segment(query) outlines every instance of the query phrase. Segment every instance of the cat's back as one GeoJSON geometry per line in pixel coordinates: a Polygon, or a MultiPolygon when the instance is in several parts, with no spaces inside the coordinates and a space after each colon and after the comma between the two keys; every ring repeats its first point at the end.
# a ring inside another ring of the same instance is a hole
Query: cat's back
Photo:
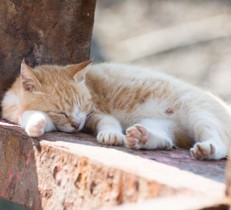
{"type": "Polygon", "coordinates": [[[160,73],[150,69],[137,66],[123,64],[107,63],[91,65],[88,73],[86,83],[90,90],[93,100],[98,107],[102,107],[109,112],[108,110],[121,110],[134,111],[138,105],[150,100],[155,100],[155,103],[163,102],[164,103],[170,103],[175,100],[178,96],[180,91],[187,89],[187,85],[181,85],[181,81],[165,74],[160,73]]]}
{"type": "MultiPolygon", "coordinates": [[[[107,100],[112,100],[114,95],[123,97],[127,96],[130,100],[135,97],[135,99],[140,98],[144,96],[149,96],[145,98],[152,98],[156,100],[167,101],[171,103],[176,100],[183,104],[189,104],[196,107],[211,107],[212,103],[214,108],[218,108],[222,106],[228,109],[226,105],[220,100],[215,96],[206,91],[203,90],[170,75],[147,68],[136,66],[124,64],[108,63],[103,63],[101,64],[97,64],[90,66],[90,70],[87,76],[87,83],[92,91],[98,96],[106,96],[107,100]]],[[[117,96],[113,98],[118,99],[117,96]]]]}

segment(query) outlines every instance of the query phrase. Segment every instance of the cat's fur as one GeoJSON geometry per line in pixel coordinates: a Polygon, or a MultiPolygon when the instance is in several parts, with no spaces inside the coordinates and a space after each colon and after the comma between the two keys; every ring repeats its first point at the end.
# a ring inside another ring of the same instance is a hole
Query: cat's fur
{"type": "Polygon", "coordinates": [[[3,117],[7,120],[21,124],[29,136],[38,136],[46,132],[57,129],[62,131],[69,132],[76,130],[81,130],[84,124],[96,133],[98,142],[111,145],[122,145],[135,149],[170,149],[175,145],[191,146],[191,154],[198,159],[220,159],[226,157],[231,139],[231,112],[230,107],[217,97],[203,90],[197,88],[173,77],[146,69],[128,65],[113,64],[109,63],[87,66],[89,62],[64,67],[56,66],[42,66],[32,69],[22,62],[21,75],[16,81],[13,86],[5,95],[2,103],[3,111],[3,117]]]}

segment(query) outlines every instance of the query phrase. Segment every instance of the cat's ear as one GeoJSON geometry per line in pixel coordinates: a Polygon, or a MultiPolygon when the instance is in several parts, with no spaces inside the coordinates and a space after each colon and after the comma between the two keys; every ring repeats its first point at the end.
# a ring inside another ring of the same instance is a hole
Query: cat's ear
{"type": "Polygon", "coordinates": [[[74,79],[74,80],[78,82],[82,82],[85,81],[85,76],[88,71],[87,71],[86,67],[93,62],[90,60],[77,64],[68,66],[66,69],[66,70],[70,76],[71,75],[74,79]]]}
{"type": "Polygon", "coordinates": [[[41,84],[32,69],[26,64],[24,60],[23,60],[21,64],[20,75],[21,83],[21,87],[22,85],[23,90],[31,92],[36,91],[41,91],[41,84]]]}

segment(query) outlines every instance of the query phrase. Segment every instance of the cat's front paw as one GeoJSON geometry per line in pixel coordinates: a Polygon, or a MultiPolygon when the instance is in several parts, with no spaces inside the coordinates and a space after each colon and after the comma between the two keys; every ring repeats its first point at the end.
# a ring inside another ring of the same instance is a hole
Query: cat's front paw
{"type": "Polygon", "coordinates": [[[97,141],[102,144],[111,145],[121,145],[123,144],[124,134],[123,134],[120,132],[119,132],[112,130],[106,130],[104,131],[100,131],[97,135],[97,141]]]}
{"type": "Polygon", "coordinates": [[[193,157],[200,160],[213,160],[211,159],[218,160],[226,157],[227,153],[227,152],[223,146],[210,141],[205,141],[203,142],[199,142],[194,145],[193,148],[190,149],[190,152],[193,157]]]}
{"type": "Polygon", "coordinates": [[[30,119],[27,124],[25,128],[25,130],[28,135],[28,136],[33,137],[38,137],[44,134],[46,125],[46,121],[45,117],[41,115],[36,115],[38,116],[32,116],[34,117],[30,119]]]}
{"type": "Polygon", "coordinates": [[[126,135],[124,139],[124,143],[126,147],[134,149],[140,149],[145,147],[143,146],[147,143],[148,139],[148,135],[149,135],[147,131],[142,125],[136,124],[133,126],[129,127],[126,131],[126,135]]]}

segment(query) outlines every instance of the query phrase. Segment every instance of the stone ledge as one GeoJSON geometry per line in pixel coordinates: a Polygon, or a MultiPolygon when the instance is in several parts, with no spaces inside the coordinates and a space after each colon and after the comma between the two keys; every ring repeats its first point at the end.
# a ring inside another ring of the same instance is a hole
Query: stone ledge
{"type": "MultiPolygon", "coordinates": [[[[153,202],[159,202],[158,199],[168,199],[168,196],[189,196],[199,203],[201,208],[206,206],[226,203],[223,199],[224,195],[224,184],[213,180],[202,177],[166,164],[162,164],[157,162],[143,157],[145,151],[133,151],[115,147],[103,147],[95,142],[94,138],[86,134],[81,133],[74,135],[59,133],[48,133],[38,140],[27,137],[19,127],[1,123],[0,130],[0,134],[2,137],[0,141],[0,174],[2,178],[0,181],[0,197],[13,201],[34,210],[47,209],[51,210],[68,209],[98,209],[104,207],[115,206],[126,203],[141,201],[155,198],[153,202]],[[207,203],[201,202],[201,198],[206,198],[207,203]]],[[[189,153],[182,150],[163,153],[166,161],[166,154],[170,155],[167,162],[171,162],[171,154],[185,155],[189,153]]],[[[225,165],[225,161],[219,161],[214,164],[215,171],[221,166],[225,165]]],[[[195,161],[205,166],[211,162],[195,161]]],[[[196,167],[196,163],[190,159],[194,164],[191,166],[196,167]]]]}

